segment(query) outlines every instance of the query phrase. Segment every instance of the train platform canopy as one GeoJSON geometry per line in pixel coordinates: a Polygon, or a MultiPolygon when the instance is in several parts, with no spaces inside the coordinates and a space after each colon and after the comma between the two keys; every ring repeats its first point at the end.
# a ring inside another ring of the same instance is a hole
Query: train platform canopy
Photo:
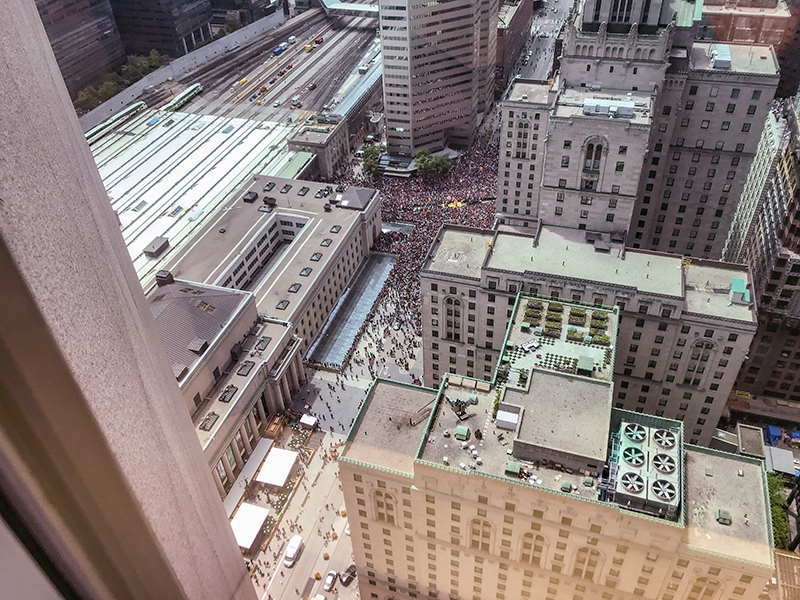
{"type": "Polygon", "coordinates": [[[259,532],[263,526],[269,514],[269,509],[248,503],[242,503],[230,523],[238,545],[244,549],[250,550],[259,532]]]}
{"type": "Polygon", "coordinates": [[[298,455],[297,452],[287,450],[279,448],[273,448],[269,453],[263,465],[256,476],[256,480],[267,485],[278,487],[284,486],[298,455]]]}

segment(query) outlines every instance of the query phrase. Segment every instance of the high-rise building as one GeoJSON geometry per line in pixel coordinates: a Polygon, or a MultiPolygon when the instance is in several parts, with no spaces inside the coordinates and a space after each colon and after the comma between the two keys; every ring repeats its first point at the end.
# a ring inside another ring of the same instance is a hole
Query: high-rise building
{"type": "Polygon", "coordinates": [[[212,39],[210,26],[212,17],[212,10],[210,0],[111,0],[111,4],[123,43],[128,54],[146,55],[154,49],[163,54],[173,57],[181,56],[191,51],[199,44],[212,39]]]}
{"type": "Polygon", "coordinates": [[[383,68],[383,83],[387,133],[387,146],[390,154],[412,156],[420,149],[441,150],[445,145],[470,146],[477,131],[481,112],[487,110],[492,100],[496,51],[498,0],[458,0],[443,5],[422,3],[416,4],[403,0],[391,5],[380,5],[380,22],[383,68]]]}
{"type": "Polygon", "coordinates": [[[3,82],[2,199],[0,203],[0,264],[4,301],[0,310],[0,393],[4,414],[0,426],[0,481],[2,516],[4,593],[21,598],[252,599],[256,597],[175,381],[100,176],[73,109],[33,1],[7,3],[0,29],[0,72],[3,82]]]}
{"type": "Polygon", "coordinates": [[[619,237],[562,227],[543,226],[533,235],[502,226],[497,230],[481,230],[445,225],[434,242],[420,272],[424,375],[425,385],[437,386],[447,372],[490,381],[504,351],[503,336],[519,292],[580,302],[590,306],[619,306],[621,318],[614,360],[614,407],[683,421],[689,443],[707,445],[712,438],[757,326],[748,267],[712,261],[686,260],[678,256],[624,248],[619,237]]]}
{"type": "Polygon", "coordinates": [[[681,422],[612,408],[607,351],[613,355],[613,341],[607,347],[552,339],[539,349],[526,350],[535,339],[532,329],[523,327],[532,302],[543,311],[576,314],[604,319],[613,340],[616,312],[521,296],[507,338],[506,381],[499,371],[495,387],[483,381],[449,375],[436,390],[377,379],[369,390],[338,460],[361,596],[380,600],[429,598],[472,599],[623,599],[696,600],[719,597],[755,600],[774,571],[773,540],[763,461],[685,444],[681,422]],[[552,351],[548,356],[549,367],[536,357],[552,351]]]}
{"type": "Polygon", "coordinates": [[[670,65],[655,112],[658,120],[645,161],[646,165],[628,237],[629,245],[706,258],[719,259],[751,165],[778,80],[777,62],[772,48],[766,46],[701,43],[696,42],[689,47],[673,49],[670,65]]]}
{"type": "Polygon", "coordinates": [[[123,64],[126,58],[125,53],[109,0],[92,1],[88,0],[66,3],[61,0],[36,0],[36,5],[38,10],[69,93],[74,97],[81,88],[98,83],[104,74],[109,73],[123,64]]]}
{"type": "Polygon", "coordinates": [[[800,12],[794,0],[788,3],[783,0],[744,0],[733,3],[722,0],[703,1],[702,10],[702,19],[698,32],[698,39],[702,40],[743,44],[772,45],[777,55],[780,71],[780,79],[776,94],[780,97],[794,96],[798,91],[797,54],[798,45],[797,34],[798,19],[800,12]]]}
{"type": "Polygon", "coordinates": [[[713,44],[695,42],[698,16],[694,2],[678,0],[662,6],[648,1],[623,3],[598,0],[566,23],[559,71],[551,83],[517,82],[502,110],[498,217],[501,223],[530,227],[534,217],[545,223],[610,233],[627,231],[628,246],[718,259],[778,80],[777,61],[770,46],[713,44]]]}
{"type": "Polygon", "coordinates": [[[499,79],[504,88],[513,74],[514,68],[526,45],[530,39],[535,0],[505,0],[500,4],[498,16],[497,45],[495,72],[495,79],[499,79]]]}
{"type": "Polygon", "coordinates": [[[795,380],[800,364],[800,348],[796,348],[800,325],[800,241],[798,237],[799,201],[796,194],[800,185],[797,154],[800,137],[795,103],[786,98],[769,113],[762,136],[725,249],[724,260],[749,264],[753,277],[753,289],[759,305],[758,328],[748,358],[742,366],[737,382],[737,388],[755,395],[779,400],[800,402],[800,388],[795,380]]]}

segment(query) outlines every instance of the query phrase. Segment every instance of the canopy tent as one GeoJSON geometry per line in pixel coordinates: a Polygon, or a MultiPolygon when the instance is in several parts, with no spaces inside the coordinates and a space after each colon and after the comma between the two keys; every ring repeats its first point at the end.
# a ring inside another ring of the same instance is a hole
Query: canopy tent
{"type": "Polygon", "coordinates": [[[253,481],[256,472],[263,462],[269,450],[273,444],[273,440],[266,438],[261,438],[252,453],[224,500],[224,507],[229,518],[237,507],[245,492],[248,483],[253,481]]]}
{"type": "Polygon", "coordinates": [[[781,427],[774,425],[768,425],[766,431],[767,439],[772,446],[775,446],[782,436],[781,427]]]}
{"type": "Polygon", "coordinates": [[[317,422],[317,418],[311,415],[303,414],[300,420],[300,425],[307,429],[312,429],[316,426],[317,422]]]}
{"type": "Polygon", "coordinates": [[[277,448],[273,448],[269,453],[263,465],[256,476],[256,480],[271,486],[281,487],[285,484],[288,477],[298,455],[297,452],[277,448]]]}
{"type": "Polygon", "coordinates": [[[250,550],[269,513],[269,509],[247,503],[242,503],[239,507],[230,523],[237,542],[240,547],[244,549],[250,550]]]}

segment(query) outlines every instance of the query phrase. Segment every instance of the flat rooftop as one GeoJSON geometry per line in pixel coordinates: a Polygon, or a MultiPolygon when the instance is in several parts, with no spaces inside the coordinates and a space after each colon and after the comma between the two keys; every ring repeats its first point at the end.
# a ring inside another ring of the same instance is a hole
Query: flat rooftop
{"type": "Polygon", "coordinates": [[[222,285],[234,265],[253,260],[247,254],[258,238],[277,235],[289,246],[281,250],[282,255],[262,272],[248,289],[254,291],[259,312],[289,321],[295,318],[307,295],[317,289],[317,285],[326,274],[326,262],[350,242],[350,236],[362,223],[364,211],[380,198],[378,190],[353,186],[341,188],[314,182],[257,175],[253,177],[228,200],[215,219],[208,223],[198,234],[186,253],[179,257],[174,265],[166,267],[178,278],[222,285]],[[254,202],[242,201],[247,192],[258,194],[254,202]]]}
{"type": "Polygon", "coordinates": [[[587,88],[575,87],[567,87],[559,94],[552,117],[566,117],[609,120],[609,115],[600,113],[585,115],[583,109],[585,100],[593,99],[634,103],[633,116],[628,117],[622,116],[613,117],[612,121],[622,121],[637,124],[647,124],[651,123],[652,107],[652,99],[651,94],[640,91],[622,91],[616,92],[609,90],[594,91],[587,88]]]}
{"type": "Polygon", "coordinates": [[[725,43],[730,48],[731,58],[731,65],[730,69],[714,68],[712,59],[710,55],[715,46],[720,45],[715,43],[703,43],[695,42],[691,51],[691,65],[693,69],[726,72],[736,72],[777,76],[779,72],[778,62],[771,47],[762,45],[738,44],[725,43]]]}
{"type": "Polygon", "coordinates": [[[464,277],[481,278],[481,267],[494,239],[494,232],[490,230],[463,230],[456,228],[446,228],[442,233],[431,249],[427,263],[424,269],[464,277]]]}
{"type": "MultiPolygon", "coordinates": [[[[715,315],[747,322],[756,322],[756,316],[752,301],[748,304],[731,304],[729,295],[732,285],[733,279],[742,279],[747,286],[752,283],[749,278],[749,272],[746,266],[708,261],[697,261],[688,265],[685,270],[685,293],[687,310],[695,313],[715,315]]],[[[749,294],[753,295],[752,288],[749,294]]]]}
{"type": "Polygon", "coordinates": [[[486,263],[487,267],[521,272],[530,271],[576,279],[609,281],[652,293],[680,297],[683,293],[680,256],[648,253],[625,249],[622,243],[612,243],[609,253],[597,252],[592,244],[586,243],[586,231],[545,225],[540,228],[538,239],[527,236],[499,233],[491,254],[486,263]]]}
{"type": "Polygon", "coordinates": [[[349,433],[342,455],[353,460],[411,474],[413,473],[413,463],[429,414],[436,396],[436,391],[432,389],[398,383],[382,379],[376,379],[368,391],[367,396],[354,424],[349,433]]]}
{"type": "Polygon", "coordinates": [[[766,481],[762,461],[694,446],[687,446],[685,458],[685,511],[687,527],[687,544],[705,551],[722,553],[733,558],[773,566],[773,555],[769,508],[767,504],[766,481]],[[730,513],[731,525],[717,523],[716,512],[719,508],[730,513]]]}
{"type": "Polygon", "coordinates": [[[303,126],[298,133],[293,136],[290,141],[294,143],[303,143],[322,146],[327,142],[333,132],[337,127],[344,126],[344,122],[342,121],[335,125],[320,124],[303,126]]]}
{"type": "Polygon", "coordinates": [[[548,94],[550,89],[550,85],[545,83],[537,83],[521,80],[515,80],[511,87],[508,97],[508,101],[535,103],[548,105],[548,94]]]}

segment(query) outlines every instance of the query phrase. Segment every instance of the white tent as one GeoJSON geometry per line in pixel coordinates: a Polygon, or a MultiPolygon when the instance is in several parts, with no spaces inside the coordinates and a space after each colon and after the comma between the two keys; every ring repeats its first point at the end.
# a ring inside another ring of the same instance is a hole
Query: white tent
{"type": "Polygon", "coordinates": [[[284,485],[299,453],[278,448],[273,448],[269,453],[264,463],[256,476],[256,480],[265,484],[280,487],[284,485]]]}
{"type": "Polygon", "coordinates": [[[246,503],[242,503],[239,507],[231,521],[231,526],[239,547],[250,550],[269,513],[269,509],[246,503]]]}
{"type": "Polygon", "coordinates": [[[301,426],[307,429],[313,429],[317,422],[317,418],[311,415],[303,414],[300,421],[301,426]]]}

